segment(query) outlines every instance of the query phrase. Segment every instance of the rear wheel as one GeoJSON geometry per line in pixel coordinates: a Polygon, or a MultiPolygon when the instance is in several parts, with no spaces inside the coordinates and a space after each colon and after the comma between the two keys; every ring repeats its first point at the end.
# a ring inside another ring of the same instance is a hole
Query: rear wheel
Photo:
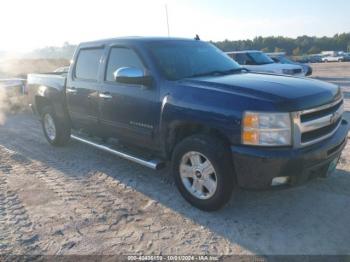
{"type": "Polygon", "coordinates": [[[46,138],[49,143],[55,146],[63,146],[69,141],[71,132],[70,126],[68,125],[67,121],[62,120],[57,117],[54,111],[51,106],[47,106],[43,108],[42,113],[42,117],[41,119],[43,131],[46,138]]]}
{"type": "Polygon", "coordinates": [[[185,139],[176,146],[173,154],[172,165],[172,169],[176,184],[183,197],[194,206],[202,210],[209,211],[218,210],[229,201],[233,191],[235,183],[232,165],[229,152],[223,143],[219,140],[206,135],[195,135],[185,139]]]}

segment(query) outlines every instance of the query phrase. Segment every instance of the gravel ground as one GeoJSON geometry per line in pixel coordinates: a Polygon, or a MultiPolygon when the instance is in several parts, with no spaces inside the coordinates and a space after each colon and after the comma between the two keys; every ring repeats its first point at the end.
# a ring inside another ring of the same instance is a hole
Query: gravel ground
{"type": "MultiPolygon", "coordinates": [[[[221,255],[228,254],[301,254],[305,255],[320,254],[350,254],[350,231],[349,227],[350,215],[350,145],[346,148],[335,173],[327,179],[317,179],[299,187],[269,191],[240,191],[223,210],[212,213],[205,213],[192,207],[182,199],[175,187],[168,170],[153,171],[86,146],[72,141],[66,148],[52,148],[45,140],[37,120],[29,112],[8,116],[4,125],[0,126],[0,254],[29,254],[33,255],[72,254],[147,254],[170,254],[174,255],[203,254],[221,255]]],[[[350,86],[350,63],[313,65],[316,77],[343,85],[347,101],[350,97],[347,91],[350,86]]]]}

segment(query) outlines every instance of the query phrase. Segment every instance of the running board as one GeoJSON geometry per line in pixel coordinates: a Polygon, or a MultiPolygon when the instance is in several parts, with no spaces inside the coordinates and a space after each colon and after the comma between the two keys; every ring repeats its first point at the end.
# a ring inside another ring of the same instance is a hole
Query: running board
{"type": "Polygon", "coordinates": [[[128,153],[122,152],[114,149],[106,145],[101,144],[94,142],[91,141],[84,138],[79,137],[75,135],[71,135],[71,139],[78,141],[104,151],[115,155],[122,158],[126,159],[152,169],[156,170],[160,169],[164,166],[164,162],[163,162],[159,160],[146,160],[132,155],[128,153]]]}

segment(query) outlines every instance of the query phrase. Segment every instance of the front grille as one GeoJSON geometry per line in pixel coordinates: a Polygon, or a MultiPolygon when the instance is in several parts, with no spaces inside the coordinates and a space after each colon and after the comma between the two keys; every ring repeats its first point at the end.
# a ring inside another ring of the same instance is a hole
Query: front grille
{"type": "Polygon", "coordinates": [[[328,134],[334,130],[339,124],[341,120],[340,117],[336,122],[327,126],[311,131],[303,133],[302,132],[301,139],[301,143],[306,143],[314,140],[324,136],[328,134]]]}
{"type": "Polygon", "coordinates": [[[316,143],[325,139],[332,135],[336,131],[340,125],[342,120],[342,116],[344,109],[343,100],[341,99],[335,102],[316,108],[311,109],[298,112],[293,115],[294,123],[294,140],[295,146],[300,147],[305,146],[316,143]]]}
{"type": "Polygon", "coordinates": [[[336,111],[343,105],[343,101],[340,101],[340,102],[328,108],[327,108],[317,111],[309,113],[308,113],[301,115],[301,122],[305,122],[317,119],[325,116],[329,114],[331,114],[336,111]]]}
{"type": "Polygon", "coordinates": [[[293,74],[298,74],[302,73],[302,69],[293,69],[293,74]]]}

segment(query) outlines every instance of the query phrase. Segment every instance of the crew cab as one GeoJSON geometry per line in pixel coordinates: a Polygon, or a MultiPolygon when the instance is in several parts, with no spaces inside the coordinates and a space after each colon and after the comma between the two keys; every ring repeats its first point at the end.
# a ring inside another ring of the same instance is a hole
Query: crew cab
{"type": "Polygon", "coordinates": [[[245,51],[241,51],[227,52],[227,55],[234,59],[238,63],[251,71],[256,72],[267,73],[282,74],[296,76],[305,76],[305,73],[300,65],[283,63],[277,63],[267,55],[261,51],[253,50],[247,50],[245,51]]]}
{"type": "Polygon", "coordinates": [[[325,176],[333,171],[347,140],[348,124],[342,117],[343,109],[343,97],[339,86],[316,80],[271,74],[252,73],[244,69],[224,53],[209,43],[192,39],[128,37],[82,43],[77,48],[67,74],[29,74],[28,79],[31,108],[40,118],[44,134],[49,143],[55,146],[61,146],[73,139],[153,169],[158,169],[170,164],[176,185],[184,198],[198,208],[209,211],[218,209],[230,200],[232,194],[238,187],[247,188],[266,189],[278,186],[288,186],[304,182],[315,176],[325,176]]]}

